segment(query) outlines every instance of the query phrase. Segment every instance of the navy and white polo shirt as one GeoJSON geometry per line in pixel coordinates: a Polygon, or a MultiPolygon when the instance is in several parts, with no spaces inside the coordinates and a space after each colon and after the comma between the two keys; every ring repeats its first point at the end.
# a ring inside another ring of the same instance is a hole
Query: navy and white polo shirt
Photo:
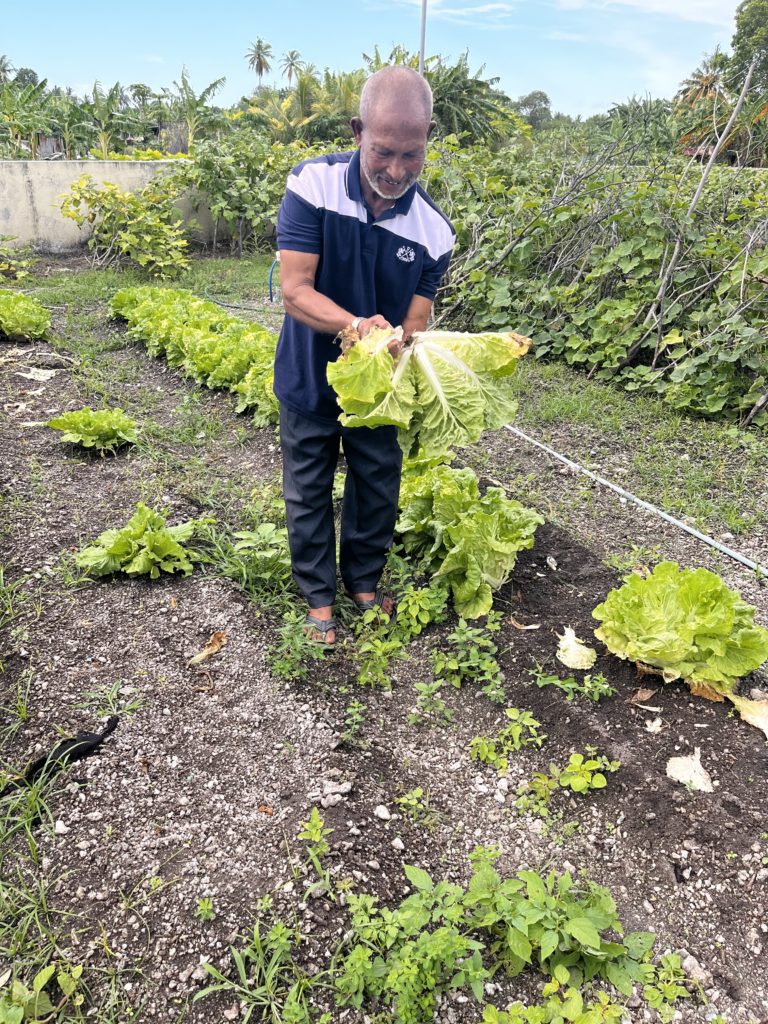
{"type": "MultiPolygon", "coordinates": [[[[278,249],[319,254],[315,288],[355,315],[365,317],[381,314],[394,326],[402,323],[415,294],[432,300],[449,263],[455,235],[448,220],[417,182],[380,217],[374,218],[364,200],[360,180],[359,150],[312,159],[299,164],[288,177],[286,193],[277,218],[278,249]]],[[[340,411],[326,376],[326,365],[340,354],[332,335],[318,333],[286,314],[276,353],[274,390],[279,400],[295,411],[316,419],[337,420],[340,411]]]]}

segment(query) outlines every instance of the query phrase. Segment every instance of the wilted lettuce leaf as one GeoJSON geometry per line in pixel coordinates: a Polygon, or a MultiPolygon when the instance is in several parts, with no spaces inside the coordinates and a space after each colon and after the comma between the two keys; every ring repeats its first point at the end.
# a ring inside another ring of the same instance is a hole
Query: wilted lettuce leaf
{"type": "MultiPolygon", "coordinates": [[[[605,601],[592,612],[602,624],[594,633],[617,656],[659,668],[667,681],[681,678],[705,694],[708,689],[728,698],[745,711],[745,699],[735,696],[736,680],[761,666],[768,657],[768,630],[754,624],[754,608],[746,603],[715,574],[705,569],[681,570],[676,562],[661,562],[646,578],[633,573],[621,587],[610,592],[605,601]]],[[[751,713],[758,718],[765,710],[758,707],[751,713]]]]}
{"type": "Polygon", "coordinates": [[[519,357],[526,352],[530,342],[512,332],[469,334],[438,331],[416,333],[396,361],[388,352],[387,343],[393,334],[384,329],[372,331],[327,368],[328,380],[336,392],[343,412],[341,422],[348,426],[374,426],[389,424],[400,427],[400,443],[406,455],[441,453],[476,441],[484,429],[496,429],[513,419],[517,404],[508,381],[519,357]]]}

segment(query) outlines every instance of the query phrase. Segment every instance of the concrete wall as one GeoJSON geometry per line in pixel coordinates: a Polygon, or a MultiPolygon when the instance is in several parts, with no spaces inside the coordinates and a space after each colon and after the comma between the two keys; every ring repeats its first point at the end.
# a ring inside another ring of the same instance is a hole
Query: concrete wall
{"type": "MultiPolygon", "coordinates": [[[[12,245],[30,245],[43,252],[71,251],[84,245],[90,234],[90,226],[86,225],[81,229],[72,221],[64,217],[59,208],[60,198],[82,174],[89,174],[98,182],[112,182],[124,191],[137,190],[175,161],[99,161],[95,160],[57,161],[0,161],[0,235],[16,236],[12,245]]],[[[212,224],[209,211],[205,209],[194,212],[189,201],[181,200],[180,210],[185,220],[195,219],[200,225],[199,237],[206,242],[212,237],[212,224]]]]}

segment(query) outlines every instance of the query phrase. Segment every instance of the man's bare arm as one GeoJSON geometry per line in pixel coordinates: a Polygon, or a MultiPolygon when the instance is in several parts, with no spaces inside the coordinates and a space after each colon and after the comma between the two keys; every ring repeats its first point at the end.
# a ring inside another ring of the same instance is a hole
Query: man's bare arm
{"type": "Polygon", "coordinates": [[[426,330],[432,306],[432,301],[422,296],[415,295],[411,302],[402,325],[405,339],[409,338],[414,332],[426,330]]]}
{"type": "MultiPolygon", "coordinates": [[[[361,312],[356,310],[348,311],[316,290],[315,281],[319,255],[290,250],[280,250],[280,267],[281,285],[285,310],[292,317],[316,331],[334,335],[346,328],[361,312]]],[[[362,320],[358,328],[360,335],[364,334],[373,327],[391,327],[389,323],[379,314],[362,320]]]]}

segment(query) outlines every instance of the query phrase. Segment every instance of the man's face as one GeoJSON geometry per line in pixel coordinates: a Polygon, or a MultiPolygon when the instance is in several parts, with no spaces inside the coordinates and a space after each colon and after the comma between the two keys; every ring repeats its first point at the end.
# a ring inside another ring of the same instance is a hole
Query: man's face
{"type": "Polygon", "coordinates": [[[404,195],[417,179],[424,165],[429,128],[422,120],[409,122],[393,110],[388,117],[386,112],[378,113],[364,125],[357,118],[352,124],[360,151],[361,170],[367,183],[376,195],[386,200],[394,201],[404,195]]]}

